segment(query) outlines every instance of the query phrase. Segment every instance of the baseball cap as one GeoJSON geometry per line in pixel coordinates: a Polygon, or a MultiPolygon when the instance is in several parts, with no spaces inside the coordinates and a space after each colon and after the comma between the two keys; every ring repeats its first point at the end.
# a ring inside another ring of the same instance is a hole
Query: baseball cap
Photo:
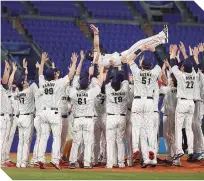
{"type": "Polygon", "coordinates": [[[193,66],[190,60],[185,60],[187,61],[184,61],[182,65],[184,66],[184,71],[188,73],[191,73],[192,71],[193,66]]]}
{"type": "Polygon", "coordinates": [[[142,67],[145,69],[150,69],[152,65],[152,61],[151,58],[148,57],[144,59],[142,63],[142,67]]]}
{"type": "Polygon", "coordinates": [[[52,68],[48,68],[45,73],[45,76],[48,81],[54,80],[54,78],[55,70],[52,68]]]}

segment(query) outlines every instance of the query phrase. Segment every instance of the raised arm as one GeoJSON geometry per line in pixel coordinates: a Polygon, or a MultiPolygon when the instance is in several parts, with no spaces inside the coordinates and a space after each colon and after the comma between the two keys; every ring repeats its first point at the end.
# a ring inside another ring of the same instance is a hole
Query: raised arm
{"type": "Polygon", "coordinates": [[[114,60],[110,60],[110,62],[109,60],[110,66],[106,75],[105,84],[108,84],[110,81],[111,73],[113,69],[115,61],[114,63],[114,60]]]}
{"type": "Polygon", "coordinates": [[[25,81],[27,81],[28,70],[27,66],[27,62],[25,58],[23,60],[23,66],[25,75],[24,80],[25,81]]]}
{"type": "Polygon", "coordinates": [[[124,56],[122,56],[122,63],[124,70],[124,80],[128,80],[128,71],[127,58],[124,56]]]}
{"type": "Polygon", "coordinates": [[[98,82],[101,87],[103,83],[103,74],[104,68],[103,64],[99,64],[99,71],[98,82]]]}
{"type": "Polygon", "coordinates": [[[80,75],[83,63],[84,59],[85,59],[85,55],[83,50],[81,50],[80,53],[80,58],[81,58],[79,63],[77,67],[76,74],[76,75],[80,75]]]}
{"type": "Polygon", "coordinates": [[[12,74],[10,76],[8,84],[9,90],[12,86],[15,74],[17,70],[16,62],[12,62],[12,74]]]}
{"type": "Polygon", "coordinates": [[[45,52],[43,52],[42,55],[41,59],[41,63],[39,67],[39,76],[42,75],[43,75],[44,67],[45,62],[49,59],[48,56],[49,55],[45,52]]]}
{"type": "Polygon", "coordinates": [[[187,55],[185,47],[183,43],[183,42],[180,41],[179,47],[182,54],[184,58],[184,60],[187,60],[188,59],[188,55],[187,55]]]}
{"type": "Polygon", "coordinates": [[[99,36],[99,31],[97,27],[96,27],[92,24],[91,23],[90,27],[94,34],[94,44],[93,42],[94,46],[94,51],[96,52],[100,52],[99,36]]]}
{"type": "Polygon", "coordinates": [[[76,53],[72,53],[72,57],[71,58],[72,64],[69,72],[68,75],[70,82],[72,80],[75,74],[76,66],[76,64],[78,56],[76,53]]]}
{"type": "Polygon", "coordinates": [[[2,84],[7,84],[8,82],[11,69],[11,68],[7,60],[5,60],[5,66],[3,75],[2,80],[2,84]]]}
{"type": "Polygon", "coordinates": [[[176,53],[178,49],[177,45],[173,45],[172,47],[172,51],[170,55],[170,64],[172,68],[174,66],[177,65],[176,54],[176,53]]]}
{"type": "Polygon", "coordinates": [[[156,50],[156,48],[152,45],[148,45],[147,48],[147,50],[150,50],[154,55],[156,59],[158,65],[161,67],[163,66],[163,61],[160,56],[156,50]]]}

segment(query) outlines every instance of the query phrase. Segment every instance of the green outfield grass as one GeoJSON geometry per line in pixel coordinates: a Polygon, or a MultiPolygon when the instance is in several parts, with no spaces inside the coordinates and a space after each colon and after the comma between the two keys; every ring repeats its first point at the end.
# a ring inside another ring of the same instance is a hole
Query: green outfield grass
{"type": "Polygon", "coordinates": [[[204,173],[163,173],[155,172],[151,173],[147,172],[128,172],[107,171],[102,171],[80,170],[62,170],[60,171],[52,169],[52,170],[27,169],[7,168],[3,168],[4,171],[14,180],[125,180],[158,180],[203,180],[204,178],[204,173]]]}

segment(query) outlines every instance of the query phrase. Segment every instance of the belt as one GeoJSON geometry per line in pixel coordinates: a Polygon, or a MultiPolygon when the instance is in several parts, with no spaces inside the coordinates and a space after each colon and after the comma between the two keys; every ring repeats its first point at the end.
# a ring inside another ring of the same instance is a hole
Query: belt
{"type": "Polygon", "coordinates": [[[67,116],[69,115],[63,115],[60,117],[65,118],[69,117],[67,116]]]}
{"type": "Polygon", "coordinates": [[[80,117],[88,118],[92,118],[92,116],[83,116],[79,117],[73,117],[76,118],[82,118],[80,117]]]}
{"type": "MultiPolygon", "coordinates": [[[[135,96],[134,99],[141,99],[141,96],[135,96]]],[[[153,99],[153,97],[148,96],[145,98],[149,99],[153,99]]]]}
{"type": "Polygon", "coordinates": [[[2,113],[1,116],[4,116],[6,114],[2,113]]]}
{"type": "Polygon", "coordinates": [[[116,115],[127,116],[124,114],[114,114],[106,113],[109,115],[116,115]]]}
{"type": "Polygon", "coordinates": [[[58,108],[44,108],[44,110],[50,109],[48,110],[54,110],[58,111],[58,108]]]}
{"type": "Polygon", "coordinates": [[[22,115],[32,115],[34,113],[26,113],[24,114],[19,114],[22,115]]]}
{"type": "Polygon", "coordinates": [[[9,114],[10,118],[11,117],[15,116],[15,114],[9,114]]]}
{"type": "Polygon", "coordinates": [[[179,98],[182,100],[188,100],[185,98],[179,98]]]}

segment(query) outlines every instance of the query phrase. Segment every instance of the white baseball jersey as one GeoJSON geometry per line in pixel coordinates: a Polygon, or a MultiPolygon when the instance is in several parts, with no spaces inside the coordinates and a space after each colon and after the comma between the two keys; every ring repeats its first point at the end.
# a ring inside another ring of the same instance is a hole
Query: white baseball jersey
{"type": "Polygon", "coordinates": [[[128,109],[131,109],[132,108],[132,104],[134,97],[134,84],[129,84],[129,90],[128,103],[128,109]]]}
{"type": "Polygon", "coordinates": [[[94,114],[95,116],[99,116],[105,113],[106,111],[106,95],[101,93],[97,95],[94,101],[94,114]]]}
{"type": "Polygon", "coordinates": [[[76,88],[72,87],[67,88],[67,93],[71,99],[73,104],[73,108],[72,109],[74,117],[95,116],[94,115],[94,101],[96,97],[101,91],[101,87],[97,84],[96,86],[92,88],[88,88],[87,90],[77,90],[76,88]]]}
{"type": "Polygon", "coordinates": [[[131,65],[130,68],[132,72],[134,81],[134,96],[138,96],[145,97],[150,96],[148,97],[153,97],[153,93],[155,88],[155,84],[157,84],[157,81],[156,81],[161,71],[161,70],[160,66],[156,65],[153,69],[149,70],[142,70],[138,68],[137,63],[136,65],[135,63],[131,65]]]}
{"type": "Polygon", "coordinates": [[[13,110],[14,112],[12,105],[12,95],[11,90],[8,90],[6,95],[7,101],[7,113],[9,114],[13,114],[13,110]]]}
{"type": "Polygon", "coordinates": [[[200,83],[201,87],[200,88],[200,92],[201,94],[200,95],[202,100],[204,101],[204,73],[200,72],[200,83]]]}
{"type": "Polygon", "coordinates": [[[19,93],[17,95],[19,103],[19,110],[20,114],[34,113],[35,109],[34,95],[38,88],[36,84],[34,83],[33,82],[30,86],[22,91],[19,91],[19,93]]]}
{"type": "Polygon", "coordinates": [[[198,78],[196,82],[195,83],[195,89],[194,96],[194,100],[202,100],[202,95],[203,93],[204,94],[203,92],[202,94],[201,88],[202,90],[202,79],[201,81],[202,77],[202,73],[198,68],[198,73],[197,74],[198,78]]]}
{"type": "Polygon", "coordinates": [[[0,89],[1,99],[1,107],[0,105],[1,109],[1,114],[3,114],[7,113],[7,102],[8,104],[7,100],[7,96],[5,95],[7,95],[7,91],[2,85],[2,83],[0,87],[1,91],[0,89]]]}
{"type": "Polygon", "coordinates": [[[44,89],[42,88],[38,88],[38,89],[35,93],[34,98],[35,96],[35,103],[36,111],[36,115],[39,115],[42,111],[44,107],[44,89]]]}
{"type": "Polygon", "coordinates": [[[69,112],[68,105],[68,96],[66,94],[66,87],[64,87],[63,94],[62,92],[60,106],[61,114],[64,115],[68,115],[68,110],[69,112]]]}
{"type": "Polygon", "coordinates": [[[184,98],[189,100],[193,100],[194,98],[195,88],[195,84],[196,84],[198,80],[198,76],[194,70],[193,69],[192,73],[181,72],[178,68],[178,66],[173,66],[172,68],[172,72],[175,76],[177,80],[178,84],[177,89],[177,98],[184,98]]]}
{"type": "Polygon", "coordinates": [[[18,96],[17,96],[19,91],[17,87],[14,92],[13,90],[11,93],[12,95],[11,99],[13,110],[13,114],[18,115],[19,115],[19,107],[18,96]]]}
{"type": "Polygon", "coordinates": [[[154,92],[153,90],[154,94],[153,96],[154,100],[154,111],[158,111],[158,107],[159,97],[159,86],[157,82],[155,85],[154,92]]]}
{"type": "Polygon", "coordinates": [[[63,78],[61,78],[57,80],[53,80],[49,81],[45,80],[44,76],[42,75],[40,75],[39,78],[39,82],[40,88],[43,88],[44,90],[44,106],[48,108],[58,108],[60,107],[61,97],[64,91],[64,87],[68,84],[69,80],[69,77],[67,75],[63,78]]]}
{"type": "Polygon", "coordinates": [[[106,85],[105,89],[106,95],[106,107],[107,113],[112,114],[126,114],[127,112],[128,99],[129,93],[129,82],[126,80],[124,80],[121,84],[121,88],[117,91],[114,90],[111,85],[111,81],[110,83],[106,85]]]}
{"type": "Polygon", "coordinates": [[[177,88],[174,88],[168,87],[168,89],[165,95],[163,103],[163,107],[162,105],[164,111],[164,115],[171,115],[175,113],[177,102],[177,88]]]}

